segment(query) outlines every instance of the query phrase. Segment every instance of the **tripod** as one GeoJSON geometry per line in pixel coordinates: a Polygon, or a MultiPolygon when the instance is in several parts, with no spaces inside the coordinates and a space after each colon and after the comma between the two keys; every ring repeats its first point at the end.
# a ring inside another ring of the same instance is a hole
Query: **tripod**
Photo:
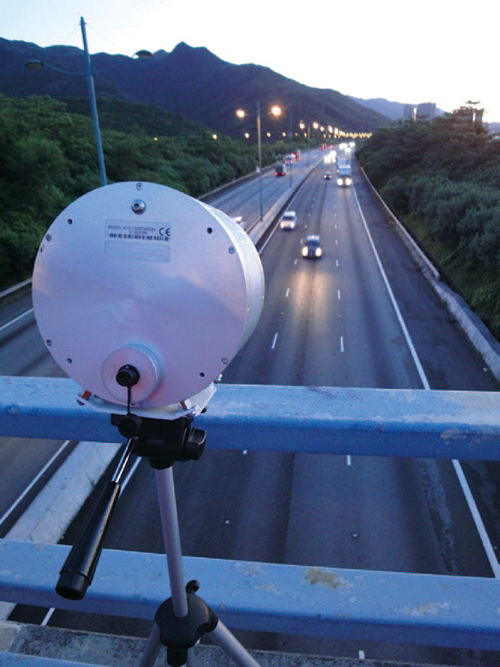
{"type": "Polygon", "coordinates": [[[184,572],[172,465],[177,461],[198,460],[204,451],[206,433],[192,426],[193,416],[185,416],[170,421],[139,417],[130,412],[131,388],[137,383],[139,375],[135,368],[124,365],[117,374],[117,382],[128,388],[127,415],[111,415],[111,422],[128,441],[124,453],[110,482],[104,490],[79,538],[62,567],[56,590],[61,596],[71,599],[82,599],[93,578],[104,540],[120,490],[120,480],[131,453],[147,458],[154,470],[171,592],[171,596],[160,606],[155,615],[155,621],[138,667],[153,667],[162,644],[167,648],[167,664],[172,667],[195,666],[194,652],[190,651],[204,634],[210,633],[215,642],[241,667],[258,667],[260,666],[197,593],[200,585],[196,580],[184,585],[184,572]]]}

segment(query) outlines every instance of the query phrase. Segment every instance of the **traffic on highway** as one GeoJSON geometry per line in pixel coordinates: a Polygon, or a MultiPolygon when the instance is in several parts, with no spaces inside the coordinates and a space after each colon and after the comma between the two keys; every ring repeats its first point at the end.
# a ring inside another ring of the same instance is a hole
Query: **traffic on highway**
{"type": "MultiPolygon", "coordinates": [[[[227,213],[251,234],[260,220],[260,201],[265,214],[287,192],[291,195],[263,240],[257,242],[266,282],[265,306],[255,332],[221,377],[221,383],[287,385],[355,387],[498,391],[496,380],[438,298],[375,203],[351,153],[344,154],[349,166],[349,187],[339,186],[332,163],[325,163],[323,150],[303,153],[282,178],[273,169],[208,198],[210,205],[227,213]],[[293,185],[308,174],[295,192],[293,185]]],[[[496,467],[488,463],[369,457],[210,450],[210,432],[202,460],[175,464],[174,469],[183,553],[190,556],[361,569],[490,577],[500,576],[495,552],[500,540],[500,527],[492,494],[487,492],[495,482],[496,467]]],[[[58,467],[78,444],[49,441],[32,442],[1,438],[0,529],[5,537],[58,467]]],[[[237,633],[247,647],[312,654],[453,665],[495,665],[495,655],[463,650],[321,639],[259,633],[237,633]]],[[[151,468],[146,460],[134,459],[128,469],[123,490],[106,542],[106,548],[163,553],[163,540],[151,468]]],[[[38,334],[28,290],[0,310],[0,372],[4,375],[63,376],[38,334]]],[[[151,625],[143,621],[19,607],[11,613],[10,619],[118,634],[148,636],[151,625]]],[[[72,544],[99,489],[99,484],[60,539],[72,544]]]]}

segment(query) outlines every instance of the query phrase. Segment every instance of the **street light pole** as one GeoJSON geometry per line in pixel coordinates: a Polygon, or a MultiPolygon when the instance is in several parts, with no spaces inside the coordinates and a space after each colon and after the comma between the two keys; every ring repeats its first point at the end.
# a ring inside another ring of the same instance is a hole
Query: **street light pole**
{"type": "MultiPolygon", "coordinates": [[[[260,101],[256,101],[256,106],[257,130],[258,152],[259,187],[260,195],[260,220],[263,221],[263,201],[262,168],[262,153],[261,130],[261,118],[260,101]]],[[[276,106],[271,108],[271,112],[274,116],[278,116],[282,113],[280,107],[276,106]]],[[[247,115],[244,109],[236,109],[236,115],[242,119],[247,115]]]]}
{"type": "MultiPolygon", "coordinates": [[[[85,56],[85,71],[81,72],[73,72],[64,70],[39,60],[30,60],[25,63],[26,67],[33,70],[39,70],[45,66],[52,70],[61,74],[67,75],[86,76],[87,80],[91,106],[91,113],[94,129],[102,185],[107,185],[107,180],[104,157],[98,115],[97,108],[93,72],[87,39],[84,19],[82,17],[80,22],[85,56]]],[[[140,50],[133,55],[140,59],[152,58],[153,54],[146,50],[140,50]]],[[[96,72],[101,73],[110,72],[121,67],[123,62],[105,72],[96,72]]]]}
{"type": "Polygon", "coordinates": [[[257,101],[256,104],[257,126],[258,148],[259,174],[260,201],[260,220],[263,221],[263,201],[262,178],[262,158],[261,135],[261,120],[260,105],[260,101],[257,101]]]}
{"type": "Polygon", "coordinates": [[[89,52],[84,19],[82,16],[80,22],[85,55],[86,74],[91,105],[91,111],[98,155],[100,173],[102,185],[107,185],[107,180],[104,157],[98,116],[95,90],[93,73],[92,72],[91,57],[89,52]]]}

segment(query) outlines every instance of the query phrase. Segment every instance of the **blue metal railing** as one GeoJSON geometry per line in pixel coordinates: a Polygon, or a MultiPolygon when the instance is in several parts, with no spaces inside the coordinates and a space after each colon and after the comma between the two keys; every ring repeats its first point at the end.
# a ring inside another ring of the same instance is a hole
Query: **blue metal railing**
{"type": "MultiPolygon", "coordinates": [[[[187,577],[203,581],[203,597],[229,627],[284,633],[500,650],[500,583],[497,579],[381,572],[188,558],[184,559],[187,577]]],[[[221,385],[210,403],[207,413],[196,418],[196,426],[207,430],[209,447],[216,448],[382,456],[500,460],[500,393],[478,392],[221,385]]],[[[164,556],[105,550],[93,584],[83,601],[76,603],[58,597],[53,589],[69,547],[58,545],[43,545],[1,540],[0,545],[0,600],[148,619],[170,592],[164,556]]],[[[76,401],[79,389],[72,380],[4,377],[0,379],[0,434],[6,436],[116,442],[122,440],[106,415],[76,401]]]]}

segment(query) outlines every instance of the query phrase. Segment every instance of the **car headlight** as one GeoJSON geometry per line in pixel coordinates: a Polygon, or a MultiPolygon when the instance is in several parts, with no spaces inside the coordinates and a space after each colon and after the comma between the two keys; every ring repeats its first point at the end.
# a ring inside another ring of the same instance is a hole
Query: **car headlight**
{"type": "Polygon", "coordinates": [[[308,249],[307,247],[303,247],[302,252],[302,254],[305,258],[308,254],[308,249]]]}
{"type": "Polygon", "coordinates": [[[337,180],[337,184],[340,186],[342,186],[343,182],[342,178],[338,178],[337,180]]]}
{"type": "Polygon", "coordinates": [[[322,251],[321,248],[317,248],[315,251],[315,253],[316,257],[320,257],[322,255],[322,251]]]}
{"type": "Polygon", "coordinates": [[[346,185],[351,185],[352,181],[352,179],[350,178],[346,178],[346,185]]]}

